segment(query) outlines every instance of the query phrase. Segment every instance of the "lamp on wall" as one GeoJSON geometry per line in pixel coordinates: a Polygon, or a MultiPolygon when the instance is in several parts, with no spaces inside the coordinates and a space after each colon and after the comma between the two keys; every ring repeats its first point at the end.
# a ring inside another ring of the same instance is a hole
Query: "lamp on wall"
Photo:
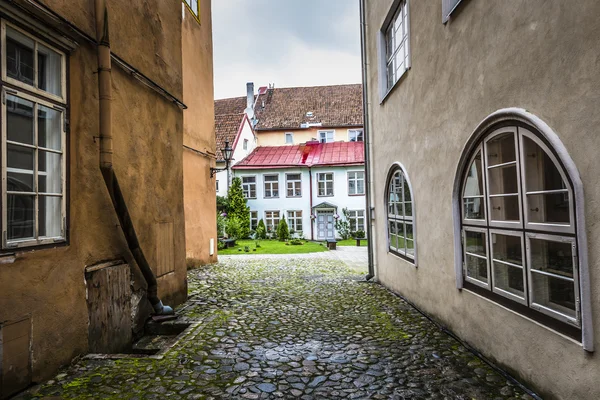
{"type": "Polygon", "coordinates": [[[229,145],[229,141],[225,141],[225,148],[221,149],[221,151],[223,156],[223,160],[224,160],[226,164],[225,168],[215,168],[211,167],[210,170],[210,177],[213,178],[215,173],[228,170],[229,169],[229,165],[232,158],[233,150],[229,145]]]}

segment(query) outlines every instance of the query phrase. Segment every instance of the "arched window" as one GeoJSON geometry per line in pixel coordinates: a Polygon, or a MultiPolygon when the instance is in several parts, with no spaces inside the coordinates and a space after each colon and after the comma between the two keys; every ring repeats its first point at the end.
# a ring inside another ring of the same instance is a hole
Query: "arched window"
{"type": "Polygon", "coordinates": [[[414,211],[412,191],[408,177],[402,165],[396,164],[389,172],[386,197],[387,221],[388,241],[389,251],[406,259],[416,265],[416,245],[414,211]]]}
{"type": "Polygon", "coordinates": [[[503,118],[501,125],[488,123],[481,134],[473,138],[459,168],[460,177],[459,186],[455,185],[455,191],[460,209],[460,236],[462,285],[581,340],[583,325],[588,325],[586,350],[590,348],[590,324],[582,310],[582,299],[588,300],[588,287],[582,288],[581,274],[587,277],[587,255],[578,247],[585,246],[585,235],[577,224],[583,225],[582,210],[577,210],[583,200],[579,176],[572,176],[575,169],[562,144],[546,125],[536,119],[539,124],[552,134],[544,133],[520,120],[510,122],[503,118]],[[566,169],[561,161],[568,159],[570,170],[566,169]],[[578,187],[573,187],[573,177],[577,181],[578,187]]]}

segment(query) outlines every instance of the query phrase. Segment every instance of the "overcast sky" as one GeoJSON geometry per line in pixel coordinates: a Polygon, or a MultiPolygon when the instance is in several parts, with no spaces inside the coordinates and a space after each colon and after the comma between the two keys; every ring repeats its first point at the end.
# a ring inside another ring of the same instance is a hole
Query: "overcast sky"
{"type": "Polygon", "coordinates": [[[311,86],[350,83],[361,83],[359,4],[358,0],[217,0],[212,2],[214,60],[215,98],[246,96],[246,82],[255,82],[255,88],[273,83],[278,87],[311,86]]]}

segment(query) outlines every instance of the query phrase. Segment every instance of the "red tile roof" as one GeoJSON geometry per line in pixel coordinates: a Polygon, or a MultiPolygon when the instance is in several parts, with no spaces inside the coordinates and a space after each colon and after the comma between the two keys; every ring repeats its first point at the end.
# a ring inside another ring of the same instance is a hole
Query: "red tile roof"
{"type": "Polygon", "coordinates": [[[360,165],[364,165],[364,143],[360,142],[341,142],[327,143],[309,142],[305,144],[289,146],[257,147],[253,152],[233,167],[233,169],[253,169],[305,167],[322,166],[337,166],[360,165]]]}
{"type": "Polygon", "coordinates": [[[258,96],[255,111],[258,121],[256,130],[293,129],[300,129],[303,123],[320,124],[324,127],[363,126],[362,84],[283,88],[268,89],[266,94],[258,96]],[[307,113],[312,113],[312,116],[307,116],[307,113]]]}

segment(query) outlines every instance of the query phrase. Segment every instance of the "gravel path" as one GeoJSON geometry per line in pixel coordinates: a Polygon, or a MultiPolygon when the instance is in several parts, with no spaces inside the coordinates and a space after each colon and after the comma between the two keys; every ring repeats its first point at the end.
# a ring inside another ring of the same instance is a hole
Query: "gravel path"
{"type": "Polygon", "coordinates": [[[339,260],[315,257],[254,257],[224,258],[220,264],[188,272],[190,299],[177,310],[181,320],[198,324],[161,359],[146,358],[110,360],[81,360],[44,385],[20,398],[50,397],[61,398],[171,399],[342,399],[527,399],[531,398],[461,346],[406,303],[377,284],[363,282],[363,275],[339,260]]]}

